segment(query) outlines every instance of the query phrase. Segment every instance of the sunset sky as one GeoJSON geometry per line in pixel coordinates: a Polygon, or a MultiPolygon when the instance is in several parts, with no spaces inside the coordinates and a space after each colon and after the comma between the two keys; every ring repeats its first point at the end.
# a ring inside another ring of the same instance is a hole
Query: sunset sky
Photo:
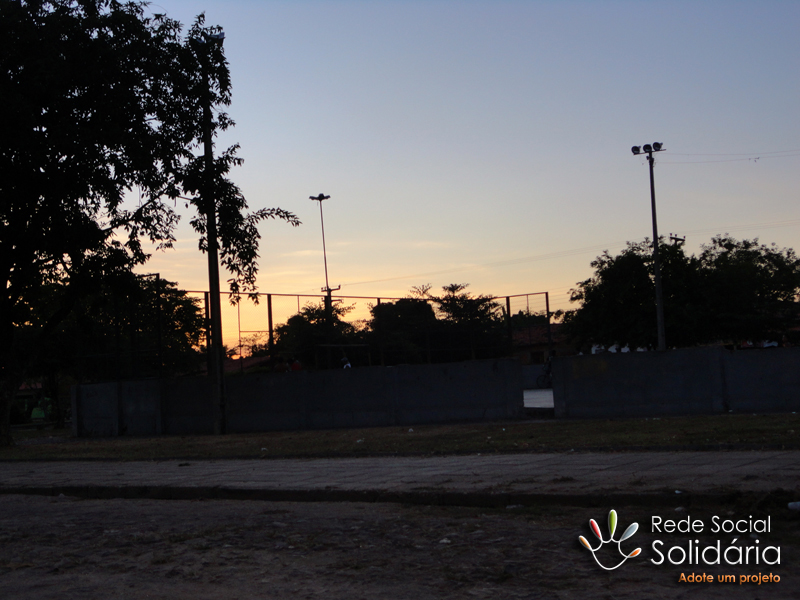
{"type": "MultiPolygon", "coordinates": [[[[800,117],[800,3],[787,1],[617,1],[267,1],[157,0],[150,8],[190,25],[195,15],[205,11],[207,23],[222,25],[233,78],[233,103],[228,112],[238,125],[219,139],[218,149],[239,142],[245,163],[232,173],[252,208],[279,207],[295,212],[304,223],[297,229],[276,221],[261,225],[260,292],[317,293],[325,285],[318,205],[307,198],[322,192],[332,197],[324,205],[330,284],[348,296],[404,296],[412,285],[470,283],[473,292],[501,296],[549,290],[552,308],[569,308],[568,289],[591,275],[590,261],[598,254],[652,236],[647,161],[631,154],[630,146],[661,141],[667,150],[657,155],[655,175],[660,233],[685,235],[690,252],[719,232],[800,249],[800,117]]],[[[192,290],[208,289],[207,270],[186,210],[175,250],[157,254],[145,268],[192,290]]]]}

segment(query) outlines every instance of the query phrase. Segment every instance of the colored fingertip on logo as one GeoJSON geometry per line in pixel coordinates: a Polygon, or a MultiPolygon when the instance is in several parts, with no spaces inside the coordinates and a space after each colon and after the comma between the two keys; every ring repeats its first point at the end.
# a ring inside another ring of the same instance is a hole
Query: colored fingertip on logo
{"type": "Polygon", "coordinates": [[[617,523],[617,515],[616,511],[612,509],[609,513],[608,518],[609,540],[604,540],[598,524],[594,519],[590,519],[590,528],[600,542],[597,547],[593,548],[587,539],[583,536],[579,536],[580,543],[591,552],[598,565],[605,570],[615,570],[623,564],[630,558],[638,556],[641,552],[641,548],[638,548],[628,554],[622,551],[621,546],[622,542],[632,537],[638,531],[638,523],[632,523],[624,532],[618,541],[614,539],[617,523]],[[612,567],[608,567],[602,564],[595,553],[606,543],[616,543],[619,553],[623,558],[618,564],[612,567]]]}

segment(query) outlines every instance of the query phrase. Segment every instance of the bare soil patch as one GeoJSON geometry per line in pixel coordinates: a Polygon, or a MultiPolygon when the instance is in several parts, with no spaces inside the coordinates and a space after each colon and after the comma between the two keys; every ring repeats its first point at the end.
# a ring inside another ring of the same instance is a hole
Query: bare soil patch
{"type": "MultiPolygon", "coordinates": [[[[800,579],[796,569],[800,536],[800,519],[791,511],[774,509],[769,543],[782,545],[782,567],[685,567],[653,565],[649,521],[654,510],[666,518],[684,517],[686,513],[639,507],[617,507],[621,528],[637,520],[642,529],[633,539],[645,552],[613,572],[603,572],[578,542],[577,535],[589,536],[588,519],[595,518],[604,529],[607,508],[541,507],[490,509],[354,503],[282,503],[251,501],[89,500],[0,495],[0,598],[77,600],[162,598],[171,600],[323,598],[327,600],[384,599],[542,598],[547,599],[736,598],[800,598],[800,579]],[[781,583],[757,585],[678,583],[680,573],[754,573],[771,571],[781,575],[781,583]]],[[[712,514],[748,515],[746,506],[692,506],[692,516],[710,520],[712,514]]]]}

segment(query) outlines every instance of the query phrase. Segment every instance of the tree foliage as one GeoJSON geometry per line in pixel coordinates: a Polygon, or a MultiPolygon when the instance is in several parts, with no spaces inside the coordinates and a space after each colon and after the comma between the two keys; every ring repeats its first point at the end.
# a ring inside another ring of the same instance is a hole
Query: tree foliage
{"type": "Polygon", "coordinates": [[[324,366],[328,360],[320,360],[327,352],[325,348],[333,347],[338,358],[348,353],[348,347],[357,347],[349,351],[356,355],[369,352],[373,362],[388,365],[410,363],[445,362],[502,356],[509,351],[508,330],[497,301],[489,296],[473,295],[466,290],[468,284],[452,284],[443,287],[441,296],[432,294],[429,284],[413,288],[408,297],[370,306],[371,317],[354,325],[346,323],[343,318],[353,307],[333,306],[333,328],[327,329],[324,303],[307,305],[297,314],[276,329],[276,353],[305,357],[306,364],[324,366]]]}
{"type": "Polygon", "coordinates": [[[699,259],[705,292],[704,300],[707,310],[703,320],[705,337],[730,340],[779,339],[791,327],[798,324],[798,294],[800,290],[800,261],[793,249],[780,249],[776,246],[759,244],[757,239],[738,241],[727,236],[717,236],[707,245],[703,246],[699,259]]]}
{"type": "Polygon", "coordinates": [[[564,311],[557,311],[553,312],[548,315],[547,311],[532,311],[525,309],[511,315],[511,326],[515,329],[521,329],[536,326],[546,326],[550,318],[555,317],[560,317],[564,311]]]}
{"type": "MultiPolygon", "coordinates": [[[[179,375],[198,371],[205,358],[201,351],[205,326],[200,300],[189,296],[174,283],[149,276],[142,277],[129,274],[122,277],[104,281],[102,286],[80,300],[72,311],[50,335],[33,373],[40,377],[53,373],[77,382],[100,381],[127,378],[179,375]]],[[[50,294],[57,297],[57,290],[50,290],[50,294]]]]}
{"type": "Polygon", "coordinates": [[[430,299],[436,304],[439,312],[444,321],[454,324],[489,325],[498,321],[498,310],[500,306],[493,297],[482,295],[474,296],[465,290],[470,284],[450,284],[443,287],[441,296],[429,295],[430,299]]]}
{"type": "MultiPolygon", "coordinates": [[[[757,239],[739,241],[726,235],[715,237],[701,248],[700,256],[686,255],[682,244],[659,244],[662,272],[666,337],[669,346],[683,347],[709,343],[775,339],[780,340],[798,321],[798,293],[800,289],[800,261],[793,250],[760,244],[757,239]]],[[[605,252],[590,263],[596,273],[571,291],[571,301],[581,303],[581,307],[565,315],[566,330],[578,343],[638,347],[654,347],[656,343],[656,315],[651,242],[646,240],[640,243],[630,243],[617,257],[605,252]]]]}
{"type": "MultiPolygon", "coordinates": [[[[35,349],[41,348],[78,299],[96,289],[106,276],[146,262],[145,239],[161,249],[171,247],[179,216],[174,208],[179,197],[196,206],[200,214],[191,222],[200,235],[201,250],[207,247],[201,177],[205,170],[205,157],[194,155],[202,135],[204,100],[216,107],[229,105],[231,89],[229,70],[221,44],[210,44],[208,36],[219,29],[205,26],[201,15],[184,39],[180,23],[159,14],[148,16],[145,3],[104,0],[7,0],[0,3],[0,103],[6,115],[0,141],[0,311],[0,444],[9,443],[8,403],[33,356],[18,349],[17,330],[40,323],[35,349]],[[55,283],[61,295],[48,304],[52,311],[30,319],[40,286],[55,283]]],[[[231,291],[252,291],[258,261],[258,221],[275,217],[297,224],[296,216],[280,209],[263,209],[247,215],[243,194],[226,176],[239,161],[232,147],[214,159],[211,182],[218,221],[221,262],[232,274],[231,291]]],[[[233,124],[224,112],[216,111],[210,124],[215,133],[233,124]]]]}
{"type": "Polygon", "coordinates": [[[445,352],[446,360],[463,360],[494,357],[507,351],[506,337],[500,305],[494,298],[484,295],[474,295],[467,291],[468,284],[450,284],[442,287],[442,293],[438,295],[429,294],[430,300],[435,304],[441,324],[441,333],[437,345],[445,352]]]}
{"type": "Polygon", "coordinates": [[[331,307],[331,319],[329,323],[326,317],[326,310],[324,302],[306,304],[297,314],[289,318],[286,323],[275,328],[275,341],[277,353],[287,358],[293,357],[298,359],[307,366],[335,366],[343,355],[343,350],[346,346],[363,342],[360,333],[356,327],[343,319],[354,307],[334,303],[331,307]],[[338,346],[338,353],[334,348],[338,346]]]}
{"type": "Polygon", "coordinates": [[[430,348],[438,333],[438,323],[434,309],[430,302],[418,297],[409,297],[390,302],[383,302],[371,307],[371,320],[369,324],[369,340],[372,346],[377,348],[384,364],[422,363],[430,360],[430,348]]]}

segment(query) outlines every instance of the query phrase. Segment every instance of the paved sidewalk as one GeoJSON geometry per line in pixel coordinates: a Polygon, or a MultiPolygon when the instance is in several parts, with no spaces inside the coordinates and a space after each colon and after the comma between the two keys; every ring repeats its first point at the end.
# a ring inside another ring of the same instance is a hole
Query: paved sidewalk
{"type": "Polygon", "coordinates": [[[716,495],[737,492],[767,493],[784,489],[800,501],[800,451],[733,451],[729,452],[662,452],[523,454],[504,454],[434,457],[375,457],[369,458],[119,462],[93,461],[43,462],[0,462],[0,493],[59,493],[113,497],[224,497],[317,499],[348,500],[367,494],[371,500],[419,501],[436,496],[457,504],[458,498],[521,502],[563,498],[636,497],[680,502],[677,492],[686,495],[716,495]]]}

